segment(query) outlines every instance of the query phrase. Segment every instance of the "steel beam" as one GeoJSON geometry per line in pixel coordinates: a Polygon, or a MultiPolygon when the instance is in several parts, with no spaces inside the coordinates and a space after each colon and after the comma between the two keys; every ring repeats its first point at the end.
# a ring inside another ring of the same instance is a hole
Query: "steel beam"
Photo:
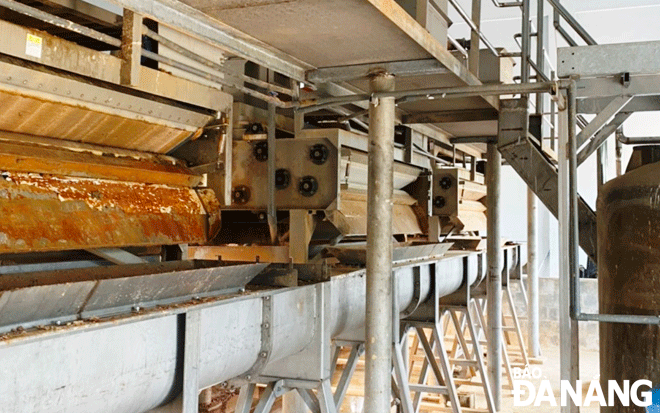
{"type": "MultiPolygon", "coordinates": [[[[393,183],[393,157],[395,102],[391,96],[371,100],[369,137],[370,143],[368,158],[368,191],[367,214],[368,218],[367,235],[366,303],[365,408],[366,412],[385,412],[390,410],[392,354],[391,350],[393,321],[391,308],[393,299],[391,278],[392,266],[392,205],[393,183]]],[[[389,74],[379,74],[371,79],[370,86],[374,93],[394,91],[394,77],[389,74]]]]}
{"type": "Polygon", "coordinates": [[[376,70],[385,71],[394,75],[403,77],[408,76],[433,75],[449,73],[448,69],[444,66],[436,59],[424,59],[418,60],[374,63],[364,64],[321,68],[309,71],[306,76],[307,80],[312,83],[318,83],[337,82],[353,80],[364,78],[368,76],[376,70]]]}
{"type": "Polygon", "coordinates": [[[470,110],[451,111],[429,112],[422,112],[414,113],[402,116],[402,123],[405,124],[442,123],[459,122],[469,122],[491,120],[498,120],[498,111],[491,109],[472,109],[470,110]]]}
{"type": "Polygon", "coordinates": [[[155,20],[171,27],[193,35],[230,53],[276,71],[299,81],[305,81],[305,70],[311,69],[311,67],[280,51],[244,34],[196,9],[176,0],[109,0],[113,3],[155,20]]]}
{"type": "Polygon", "coordinates": [[[660,41],[643,42],[562,48],[557,49],[558,71],[558,77],[568,77],[574,75],[578,75],[582,78],[619,75],[623,73],[638,74],[655,74],[660,73],[660,41]]]}
{"type": "Polygon", "coordinates": [[[610,123],[597,132],[578,154],[577,157],[578,166],[588,159],[591,154],[602,146],[609,136],[616,132],[617,129],[621,127],[624,122],[633,114],[631,113],[622,113],[617,114],[610,123]]]}
{"type": "MultiPolygon", "coordinates": [[[[560,347],[560,380],[567,380],[571,383],[577,382],[579,375],[578,322],[571,317],[570,298],[574,292],[571,283],[573,277],[578,276],[577,259],[577,206],[573,204],[577,202],[576,183],[576,165],[571,165],[571,157],[575,149],[575,108],[574,104],[569,103],[566,109],[559,114],[559,183],[558,187],[559,201],[558,221],[559,225],[559,240],[560,262],[559,287],[560,294],[559,301],[560,347]]],[[[561,413],[574,413],[580,410],[570,401],[567,406],[561,406],[561,413]]],[[[567,102],[575,98],[568,95],[567,102]]]]}
{"type": "Polygon", "coordinates": [[[576,147],[579,148],[597,132],[611,119],[615,116],[632,100],[633,96],[627,95],[621,95],[613,98],[609,104],[592,120],[579,132],[576,138],[576,147]]]}
{"type": "MultiPolygon", "coordinates": [[[[535,193],[553,215],[558,216],[558,174],[557,169],[550,160],[530,139],[522,134],[526,128],[522,125],[526,121],[526,102],[516,99],[501,101],[502,107],[500,118],[499,148],[503,156],[507,161],[535,193]]],[[[580,246],[595,262],[597,254],[596,231],[596,215],[584,200],[578,197],[580,235],[580,246]]]]}

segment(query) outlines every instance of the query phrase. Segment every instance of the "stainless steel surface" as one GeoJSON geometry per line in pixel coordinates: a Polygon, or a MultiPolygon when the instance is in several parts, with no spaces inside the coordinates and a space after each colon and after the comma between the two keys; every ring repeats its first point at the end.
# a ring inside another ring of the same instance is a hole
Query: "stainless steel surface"
{"type": "Polygon", "coordinates": [[[583,77],[610,76],[617,76],[623,73],[638,74],[655,74],[660,72],[659,62],[660,50],[660,42],[655,41],[591,46],[582,46],[558,49],[558,73],[558,77],[567,77],[573,75],[579,75],[583,77]]]}
{"type": "MultiPolygon", "coordinates": [[[[6,385],[0,388],[0,396],[7,411],[51,412],[54,398],[69,413],[88,413],[94,411],[111,411],[115,413],[131,413],[147,411],[172,400],[179,391],[175,385],[179,377],[177,349],[180,345],[177,338],[180,316],[191,310],[200,311],[200,334],[199,387],[203,388],[238,376],[249,369],[259,356],[263,298],[269,296],[273,300],[272,339],[275,345],[270,359],[273,363],[303,350],[310,345],[310,331],[315,318],[326,320],[333,338],[364,337],[365,291],[364,270],[341,274],[337,273],[326,283],[331,289],[329,306],[320,314],[313,297],[319,291],[315,285],[295,288],[246,293],[217,300],[210,299],[138,312],[126,317],[83,320],[68,325],[5,335],[0,341],[0,366],[6,385]]],[[[414,266],[420,267],[420,298],[425,301],[429,296],[433,279],[444,295],[455,291],[467,280],[472,283],[480,279],[478,260],[483,260],[483,255],[476,253],[453,253],[439,260],[394,268],[393,276],[401,312],[413,301],[415,286],[414,266]]]]}
{"type": "Polygon", "coordinates": [[[589,45],[596,45],[596,42],[582,26],[558,0],[548,0],[549,4],[558,12],[583,40],[589,45]]]}
{"type": "MultiPolygon", "coordinates": [[[[395,265],[419,260],[438,259],[444,255],[452,245],[451,243],[434,243],[432,244],[410,245],[394,245],[392,252],[392,263],[395,265]]],[[[367,259],[367,251],[366,244],[362,243],[355,243],[335,246],[327,248],[328,252],[337,258],[341,263],[351,265],[366,265],[367,259]]]]}
{"type": "MultiPolygon", "coordinates": [[[[392,211],[395,103],[392,97],[372,99],[370,104],[368,197],[367,202],[367,219],[366,315],[365,332],[366,351],[365,356],[365,410],[369,412],[384,412],[390,410],[393,330],[392,302],[393,298],[391,274],[392,270],[392,211]]],[[[394,90],[394,75],[383,73],[374,76],[371,80],[371,92],[388,92],[394,90]]]]}
{"type": "MultiPolygon", "coordinates": [[[[567,108],[559,112],[558,196],[559,248],[560,253],[559,272],[559,314],[560,336],[560,378],[575,383],[579,376],[578,323],[571,318],[572,312],[571,304],[572,286],[573,277],[577,276],[576,257],[572,256],[578,252],[573,249],[575,232],[577,228],[576,222],[572,219],[574,205],[571,201],[572,193],[576,188],[570,183],[576,175],[574,169],[571,173],[571,146],[575,147],[575,142],[571,143],[576,137],[574,88],[570,97],[568,92],[564,95],[569,102],[573,98],[573,104],[567,104],[567,108]]],[[[570,413],[578,411],[577,407],[570,401],[566,406],[561,407],[561,413],[570,413]]]]}
{"type": "Polygon", "coordinates": [[[174,0],[109,0],[113,3],[126,8],[181,31],[190,33],[235,55],[272,69],[300,81],[304,81],[304,71],[311,67],[278,50],[232,28],[228,25],[178,1],[174,0]]]}
{"type": "MultiPolygon", "coordinates": [[[[523,122],[529,122],[526,113],[527,103],[519,100],[503,100],[500,116],[500,130],[498,146],[503,156],[507,161],[535,193],[553,215],[558,216],[558,178],[557,169],[547,155],[539,150],[537,146],[532,143],[529,137],[524,136],[525,127],[523,122]]],[[[596,218],[594,212],[583,199],[579,197],[580,229],[580,246],[592,259],[596,261],[596,218]]]]}
{"type": "Polygon", "coordinates": [[[527,303],[528,333],[528,348],[531,357],[541,357],[541,351],[539,337],[539,278],[537,258],[538,251],[537,242],[538,235],[537,232],[537,213],[538,209],[536,196],[534,192],[528,188],[527,193],[527,291],[528,299],[527,303]]]}
{"type": "Polygon", "coordinates": [[[500,410],[502,395],[502,294],[501,225],[500,221],[501,207],[501,165],[502,159],[496,144],[488,143],[486,180],[487,184],[488,229],[487,250],[487,263],[488,267],[487,278],[488,282],[487,287],[488,342],[487,346],[488,366],[488,378],[491,388],[495,410],[500,410]]]}

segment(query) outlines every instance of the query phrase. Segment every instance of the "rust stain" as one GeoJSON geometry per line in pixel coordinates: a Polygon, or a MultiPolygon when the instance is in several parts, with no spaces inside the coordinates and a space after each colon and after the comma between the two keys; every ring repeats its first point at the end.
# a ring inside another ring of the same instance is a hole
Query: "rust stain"
{"type": "Polygon", "coordinates": [[[206,217],[204,209],[195,191],[188,188],[91,179],[54,177],[48,175],[2,172],[0,176],[0,213],[4,217],[0,222],[0,252],[17,252],[76,249],[109,246],[133,246],[204,242],[206,238],[206,217]]]}

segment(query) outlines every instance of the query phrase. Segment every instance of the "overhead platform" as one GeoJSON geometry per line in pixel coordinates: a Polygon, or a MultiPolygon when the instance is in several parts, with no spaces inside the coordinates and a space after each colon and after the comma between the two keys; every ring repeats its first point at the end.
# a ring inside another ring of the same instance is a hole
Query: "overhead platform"
{"type": "MultiPolygon", "coordinates": [[[[480,80],[468,70],[466,65],[447,49],[446,40],[438,40],[394,0],[325,0],[273,1],[253,0],[221,1],[181,0],[186,4],[270,46],[315,69],[307,71],[307,81],[317,84],[332,82],[339,83],[351,90],[365,92],[369,90],[367,75],[373,70],[384,69],[397,75],[396,90],[405,90],[473,85],[481,85],[480,80]]],[[[447,111],[449,116],[457,111],[476,110],[484,119],[479,132],[496,134],[497,128],[494,113],[498,107],[498,100],[493,97],[472,97],[468,98],[425,100],[399,103],[398,107],[403,117],[410,115],[411,123],[431,123],[440,126],[447,124],[449,133],[462,133],[466,130],[461,126],[465,121],[460,117],[445,118],[437,122],[417,122],[414,117],[419,115],[434,116],[447,111]]]]}

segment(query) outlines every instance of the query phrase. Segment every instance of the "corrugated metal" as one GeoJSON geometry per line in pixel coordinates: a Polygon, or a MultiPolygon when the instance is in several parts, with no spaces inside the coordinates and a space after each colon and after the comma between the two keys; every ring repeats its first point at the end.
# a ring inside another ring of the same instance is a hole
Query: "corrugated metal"
{"type": "Polygon", "coordinates": [[[139,120],[125,118],[115,115],[92,111],[84,108],[52,102],[42,101],[36,99],[4,92],[0,92],[0,105],[2,112],[0,119],[0,130],[36,135],[116,147],[162,153],[169,151],[192,134],[191,130],[183,130],[139,120]]]}

